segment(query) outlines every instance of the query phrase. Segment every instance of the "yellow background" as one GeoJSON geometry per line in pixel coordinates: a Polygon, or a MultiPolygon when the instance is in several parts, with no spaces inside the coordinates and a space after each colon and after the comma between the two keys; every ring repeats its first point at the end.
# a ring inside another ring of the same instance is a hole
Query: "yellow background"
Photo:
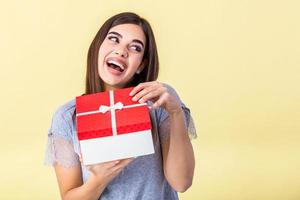
{"type": "Polygon", "coordinates": [[[196,169],[193,186],[185,193],[180,195],[182,199],[223,200],[300,200],[300,122],[300,23],[299,0],[254,0],[160,1],[138,0],[104,1],[65,1],[11,0],[1,1],[0,12],[0,79],[1,107],[0,128],[1,137],[0,152],[1,163],[0,178],[0,199],[37,199],[50,200],[59,199],[55,175],[52,169],[43,165],[47,134],[53,112],[60,105],[83,92],[87,50],[94,36],[104,21],[114,14],[124,11],[134,11],[148,19],[152,25],[157,39],[161,66],[160,81],[168,83],[175,87],[183,100],[191,109],[198,131],[198,139],[193,141],[196,158],[196,169]]]}

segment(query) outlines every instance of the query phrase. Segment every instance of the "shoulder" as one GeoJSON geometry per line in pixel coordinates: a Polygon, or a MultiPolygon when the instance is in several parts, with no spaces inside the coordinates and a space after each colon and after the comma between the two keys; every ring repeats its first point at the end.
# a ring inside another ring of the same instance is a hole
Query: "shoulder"
{"type": "Polygon", "coordinates": [[[56,110],[54,114],[54,116],[63,117],[63,118],[67,118],[73,115],[75,110],[75,99],[71,99],[73,100],[70,100],[59,106],[56,110]]]}
{"type": "Polygon", "coordinates": [[[63,136],[63,137],[70,136],[72,131],[72,128],[74,124],[75,101],[75,99],[72,99],[59,106],[54,113],[52,119],[51,125],[49,130],[49,134],[53,134],[63,136]]]}
{"type": "Polygon", "coordinates": [[[168,91],[172,93],[176,93],[176,91],[170,84],[166,83],[162,83],[165,88],[167,88],[168,91]]]}

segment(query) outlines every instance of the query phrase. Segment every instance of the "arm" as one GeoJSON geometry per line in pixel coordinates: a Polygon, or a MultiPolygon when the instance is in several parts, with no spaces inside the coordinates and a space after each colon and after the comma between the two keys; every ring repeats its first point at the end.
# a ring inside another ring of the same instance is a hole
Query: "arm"
{"type": "Polygon", "coordinates": [[[94,165],[90,165],[86,168],[91,172],[89,178],[84,184],[82,178],[82,174],[80,161],[80,157],[75,153],[72,140],[67,138],[51,134],[48,141],[49,146],[48,147],[49,152],[46,157],[50,158],[49,164],[53,165],[55,170],[61,197],[61,199],[66,200],[97,200],[100,196],[108,184],[114,177],[118,175],[121,170],[128,164],[129,164],[132,159],[127,159],[116,161],[107,162],[94,165]]]}
{"type": "Polygon", "coordinates": [[[184,112],[180,109],[179,111],[170,115],[170,117],[163,122],[162,129],[170,132],[170,137],[166,138],[161,142],[162,146],[163,159],[164,167],[164,171],[166,178],[170,184],[175,190],[179,192],[183,192],[187,190],[192,184],[193,177],[194,173],[195,163],[193,148],[187,133],[187,129],[184,122],[184,112]]]}
{"type": "Polygon", "coordinates": [[[122,169],[132,161],[132,159],[123,159],[125,160],[114,161],[93,165],[88,166],[88,170],[92,173],[87,181],[84,185],[82,179],[82,174],[80,165],[75,166],[66,168],[58,164],[54,165],[61,196],[62,200],[97,200],[100,196],[106,187],[109,182],[122,171],[122,169]]]}
{"type": "Polygon", "coordinates": [[[79,165],[74,167],[66,168],[59,165],[55,165],[55,170],[59,187],[61,196],[61,199],[66,200],[70,199],[74,200],[78,199],[94,200],[98,199],[101,194],[105,188],[105,184],[98,184],[92,176],[84,185],[81,176],[81,169],[79,165]]]}
{"type": "Polygon", "coordinates": [[[155,81],[156,82],[150,82],[142,83],[135,87],[132,91],[130,95],[133,96],[133,100],[142,103],[146,102],[147,100],[151,100],[154,102],[153,109],[160,107],[162,107],[167,111],[169,116],[162,124],[160,128],[166,131],[170,132],[170,137],[165,139],[162,143],[163,163],[163,167],[165,175],[167,180],[174,189],[179,192],[184,192],[191,186],[193,178],[194,173],[195,161],[192,145],[188,136],[187,129],[185,125],[185,121],[184,114],[179,101],[175,96],[170,93],[164,85],[160,83],[155,81]]]}

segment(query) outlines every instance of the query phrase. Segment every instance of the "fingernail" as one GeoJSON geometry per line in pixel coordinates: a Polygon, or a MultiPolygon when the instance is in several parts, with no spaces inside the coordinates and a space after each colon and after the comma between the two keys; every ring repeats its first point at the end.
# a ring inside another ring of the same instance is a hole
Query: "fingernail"
{"type": "Polygon", "coordinates": [[[133,94],[133,92],[130,92],[129,95],[132,96],[133,94]]]}
{"type": "Polygon", "coordinates": [[[143,103],[144,102],[142,98],[139,100],[139,103],[143,103]]]}
{"type": "Polygon", "coordinates": [[[134,101],[138,100],[137,99],[135,95],[132,99],[134,101]]]}

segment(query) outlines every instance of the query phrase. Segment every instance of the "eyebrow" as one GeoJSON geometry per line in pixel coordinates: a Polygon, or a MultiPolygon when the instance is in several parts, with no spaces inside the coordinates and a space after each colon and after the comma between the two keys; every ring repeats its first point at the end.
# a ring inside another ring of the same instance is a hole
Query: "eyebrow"
{"type": "MultiPolygon", "coordinates": [[[[123,38],[121,34],[117,32],[113,31],[112,31],[108,33],[108,35],[111,34],[117,35],[118,37],[123,38]]],[[[132,41],[140,44],[144,47],[144,43],[140,40],[137,39],[133,39],[132,41]]]]}

